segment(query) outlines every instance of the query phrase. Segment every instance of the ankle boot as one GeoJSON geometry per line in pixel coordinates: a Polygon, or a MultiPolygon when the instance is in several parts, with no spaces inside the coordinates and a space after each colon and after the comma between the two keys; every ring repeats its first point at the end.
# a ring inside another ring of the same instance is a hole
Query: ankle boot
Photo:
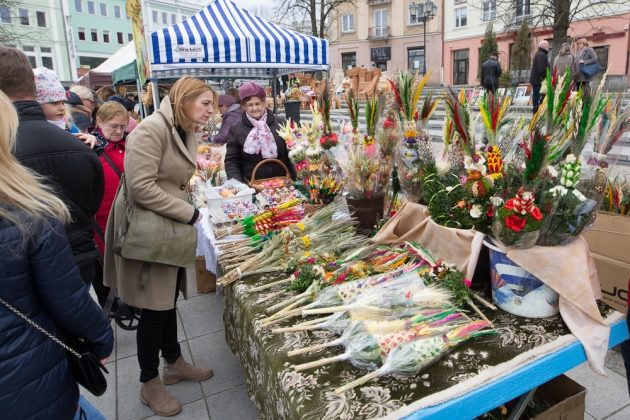
{"type": "Polygon", "coordinates": [[[208,379],[214,375],[212,369],[195,367],[185,361],[181,355],[174,363],[167,363],[165,360],[163,371],[163,383],[167,385],[178,383],[180,381],[194,381],[199,382],[208,379]]]}
{"type": "Polygon", "coordinates": [[[182,411],[182,407],[180,403],[171,396],[158,376],[141,385],[140,394],[141,401],[152,409],[155,414],[165,417],[173,416],[182,411]]]}

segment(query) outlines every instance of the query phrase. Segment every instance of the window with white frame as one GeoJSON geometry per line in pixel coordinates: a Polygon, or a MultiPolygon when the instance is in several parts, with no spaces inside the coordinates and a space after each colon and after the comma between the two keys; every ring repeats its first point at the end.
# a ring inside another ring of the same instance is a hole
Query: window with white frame
{"type": "Polygon", "coordinates": [[[78,29],[78,39],[84,41],[86,40],[86,36],[85,29],[86,28],[80,27],[78,29]]]}
{"type": "Polygon", "coordinates": [[[104,3],[100,3],[100,15],[103,16],[107,16],[107,5],[104,3]]]}
{"type": "Polygon", "coordinates": [[[388,36],[388,9],[379,9],[374,11],[374,31],[373,35],[378,37],[381,36],[388,36]]]}
{"type": "Polygon", "coordinates": [[[75,7],[75,11],[79,13],[81,13],[83,12],[82,5],[82,0],[75,0],[74,3],[75,7]]]}
{"type": "Polygon", "coordinates": [[[424,9],[424,4],[420,4],[413,3],[409,4],[409,24],[411,25],[423,23],[424,9]]]}
{"type": "Polygon", "coordinates": [[[92,29],[91,32],[91,40],[94,42],[98,42],[98,31],[94,29],[92,29]]]}
{"type": "Polygon", "coordinates": [[[0,6],[0,23],[6,23],[10,24],[12,20],[11,17],[11,11],[9,7],[7,6],[0,6]]]}
{"type": "Polygon", "coordinates": [[[496,18],[496,0],[491,0],[487,1],[482,2],[482,21],[485,22],[494,21],[496,18]]]}
{"type": "Polygon", "coordinates": [[[116,5],[114,7],[114,17],[117,18],[121,19],[121,7],[116,5]]]}
{"type": "Polygon", "coordinates": [[[342,32],[354,32],[355,28],[354,21],[354,15],[352,14],[346,14],[342,16],[342,32]]]}
{"type": "Polygon", "coordinates": [[[530,14],[530,0],[515,0],[515,11],[516,17],[521,19],[525,16],[529,16],[530,14]]]}
{"type": "Polygon", "coordinates": [[[153,12],[152,10],[152,20],[154,23],[158,23],[158,12],[154,10],[153,12]]]}
{"type": "Polygon", "coordinates": [[[171,14],[171,24],[173,25],[177,23],[177,18],[176,14],[171,14]]]}
{"type": "Polygon", "coordinates": [[[110,42],[109,31],[105,31],[104,29],[103,34],[103,42],[108,43],[110,42]]]}
{"type": "Polygon", "coordinates": [[[37,59],[34,46],[22,46],[22,50],[27,57],[32,67],[35,68],[37,67],[37,59]]]}
{"type": "Polygon", "coordinates": [[[425,61],[424,47],[412,47],[408,49],[408,69],[414,71],[424,71],[424,59],[425,61]]]}
{"type": "Polygon", "coordinates": [[[467,7],[463,7],[455,9],[455,27],[460,28],[458,27],[463,27],[467,26],[467,7]]]}
{"type": "Polygon", "coordinates": [[[128,42],[131,42],[133,39],[133,37],[132,33],[128,33],[128,42]]]}
{"type": "Polygon", "coordinates": [[[118,44],[123,44],[124,42],[124,36],[122,32],[117,32],[117,40],[118,44]]]}
{"type": "Polygon", "coordinates": [[[95,13],[95,2],[93,1],[89,1],[87,2],[88,14],[94,15],[95,13]]]}
{"type": "Polygon", "coordinates": [[[28,9],[23,8],[19,8],[18,10],[18,14],[21,26],[22,25],[28,26],[30,24],[29,21],[29,16],[28,9]]]}
{"type": "Polygon", "coordinates": [[[41,28],[45,28],[47,27],[46,20],[46,16],[45,12],[39,11],[37,11],[36,14],[37,26],[41,28]]]}
{"type": "Polygon", "coordinates": [[[168,22],[168,14],[166,12],[162,12],[162,23],[166,25],[168,22]]]}
{"type": "Polygon", "coordinates": [[[52,48],[48,47],[40,47],[41,65],[51,70],[54,70],[52,48]]]}

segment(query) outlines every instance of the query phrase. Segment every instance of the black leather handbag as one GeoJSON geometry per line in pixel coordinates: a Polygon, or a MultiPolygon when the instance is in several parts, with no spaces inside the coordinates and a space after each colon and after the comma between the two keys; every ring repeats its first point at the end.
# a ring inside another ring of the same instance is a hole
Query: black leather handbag
{"type": "Polygon", "coordinates": [[[69,365],[77,382],[90,392],[96,396],[100,396],[104,394],[107,388],[107,382],[104,374],[109,372],[100,362],[99,358],[89,351],[85,342],[81,339],[75,339],[67,338],[68,345],[36,323],[4,300],[0,298],[0,302],[11,311],[57,344],[65,349],[67,353],[69,365]]]}

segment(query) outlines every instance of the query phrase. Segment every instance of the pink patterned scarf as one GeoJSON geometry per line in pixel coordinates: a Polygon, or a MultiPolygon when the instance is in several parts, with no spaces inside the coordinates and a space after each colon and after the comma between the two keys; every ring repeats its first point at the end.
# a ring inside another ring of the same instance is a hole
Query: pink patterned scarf
{"type": "Polygon", "coordinates": [[[267,110],[264,114],[258,121],[246,113],[248,120],[252,123],[253,127],[247,137],[243,147],[244,152],[251,154],[256,154],[261,153],[262,157],[266,159],[277,157],[277,146],[272,133],[266,121],[267,119],[267,110]]]}

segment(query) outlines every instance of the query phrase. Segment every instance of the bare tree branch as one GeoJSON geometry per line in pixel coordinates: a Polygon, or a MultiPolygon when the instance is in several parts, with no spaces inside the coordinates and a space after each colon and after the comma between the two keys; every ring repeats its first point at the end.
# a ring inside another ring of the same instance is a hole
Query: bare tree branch
{"type": "Polygon", "coordinates": [[[357,0],[279,0],[275,9],[277,17],[281,17],[284,22],[288,15],[297,20],[310,21],[312,35],[322,38],[327,37],[327,33],[330,23],[330,18],[333,13],[348,4],[355,5],[357,0]]]}

